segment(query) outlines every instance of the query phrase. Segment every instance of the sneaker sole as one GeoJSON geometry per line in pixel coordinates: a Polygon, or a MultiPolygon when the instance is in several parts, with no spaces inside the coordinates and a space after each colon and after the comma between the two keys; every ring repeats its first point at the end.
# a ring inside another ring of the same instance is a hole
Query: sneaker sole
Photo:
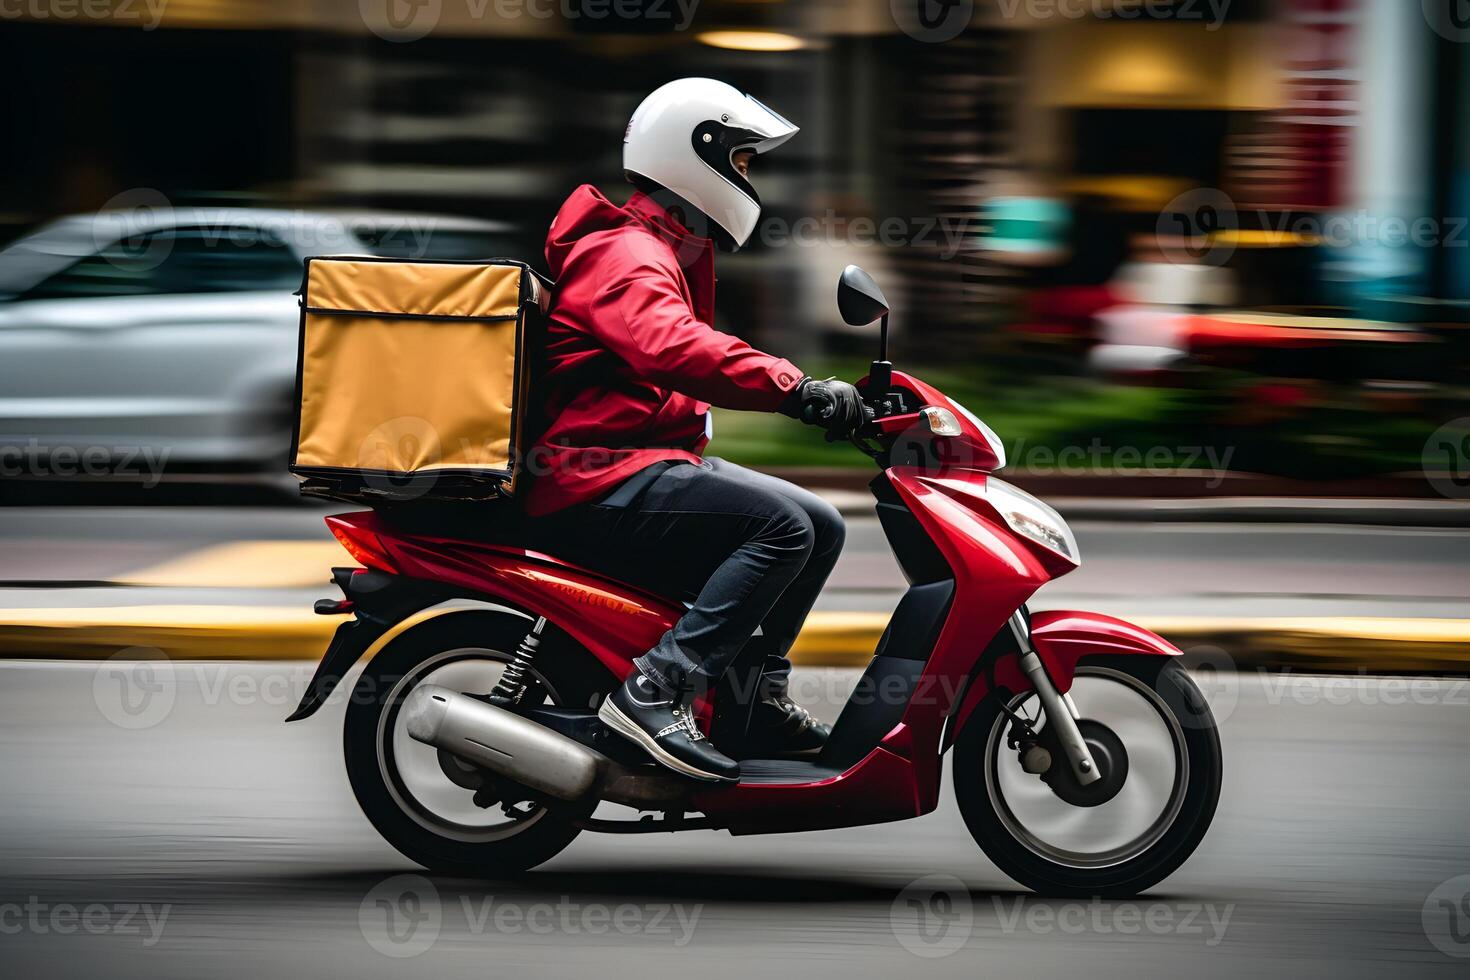
{"type": "Polygon", "coordinates": [[[598,719],[619,734],[642,747],[656,761],[668,768],[681,774],[701,781],[725,783],[738,783],[738,777],[725,777],[699,769],[673,756],[657,744],[655,740],[629,719],[608,698],[603,700],[598,712],[598,719]]]}

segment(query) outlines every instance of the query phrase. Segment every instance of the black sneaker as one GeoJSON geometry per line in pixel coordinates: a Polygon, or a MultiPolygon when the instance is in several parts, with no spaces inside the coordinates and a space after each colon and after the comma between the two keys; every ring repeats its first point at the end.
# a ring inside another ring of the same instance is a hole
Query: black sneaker
{"type": "Polygon", "coordinates": [[[740,765],[714,748],[699,728],[690,708],[661,690],[640,673],[635,672],[632,677],[603,701],[597,715],[608,727],[640,746],[661,764],[684,775],[707,781],[738,781],[740,765]]]}
{"type": "Polygon", "coordinates": [[[765,698],[755,704],[750,718],[745,755],[752,757],[773,757],[814,753],[821,749],[830,735],[831,728],[817,719],[806,709],[784,697],[765,698]]]}

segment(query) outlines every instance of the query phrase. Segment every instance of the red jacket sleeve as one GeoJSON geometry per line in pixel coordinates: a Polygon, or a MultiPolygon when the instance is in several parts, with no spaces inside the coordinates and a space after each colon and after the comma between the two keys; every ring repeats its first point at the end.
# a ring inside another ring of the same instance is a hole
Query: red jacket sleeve
{"type": "Polygon", "coordinates": [[[693,315],[674,281],[659,270],[645,267],[631,274],[614,278],[595,295],[589,320],[599,339],[644,379],[720,407],[749,410],[775,410],[804,375],[793,363],[755,349],[741,339],[718,331],[693,315]]]}

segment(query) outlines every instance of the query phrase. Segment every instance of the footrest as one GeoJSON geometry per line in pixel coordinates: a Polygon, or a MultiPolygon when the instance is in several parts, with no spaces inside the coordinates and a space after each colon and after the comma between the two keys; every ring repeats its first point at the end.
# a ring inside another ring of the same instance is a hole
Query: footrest
{"type": "Polygon", "coordinates": [[[812,761],[787,759],[757,759],[741,761],[740,784],[799,784],[815,782],[835,777],[841,774],[841,770],[819,765],[812,761]]]}

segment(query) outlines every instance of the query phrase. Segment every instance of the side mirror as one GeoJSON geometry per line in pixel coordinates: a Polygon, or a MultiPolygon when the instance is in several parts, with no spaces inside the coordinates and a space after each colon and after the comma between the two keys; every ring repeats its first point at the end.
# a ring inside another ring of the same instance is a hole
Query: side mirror
{"type": "Polygon", "coordinates": [[[882,393],[887,391],[891,382],[892,367],[888,360],[888,330],[889,304],[881,289],[866,271],[855,265],[848,265],[841,274],[838,286],[838,303],[840,314],[846,323],[853,326],[863,326],[881,319],[879,359],[873,362],[868,378],[868,389],[882,393]]]}
{"type": "Polygon", "coordinates": [[[841,275],[838,286],[838,308],[845,323],[854,326],[867,325],[889,314],[889,305],[882,291],[868,273],[856,265],[847,265],[841,275]]]}

